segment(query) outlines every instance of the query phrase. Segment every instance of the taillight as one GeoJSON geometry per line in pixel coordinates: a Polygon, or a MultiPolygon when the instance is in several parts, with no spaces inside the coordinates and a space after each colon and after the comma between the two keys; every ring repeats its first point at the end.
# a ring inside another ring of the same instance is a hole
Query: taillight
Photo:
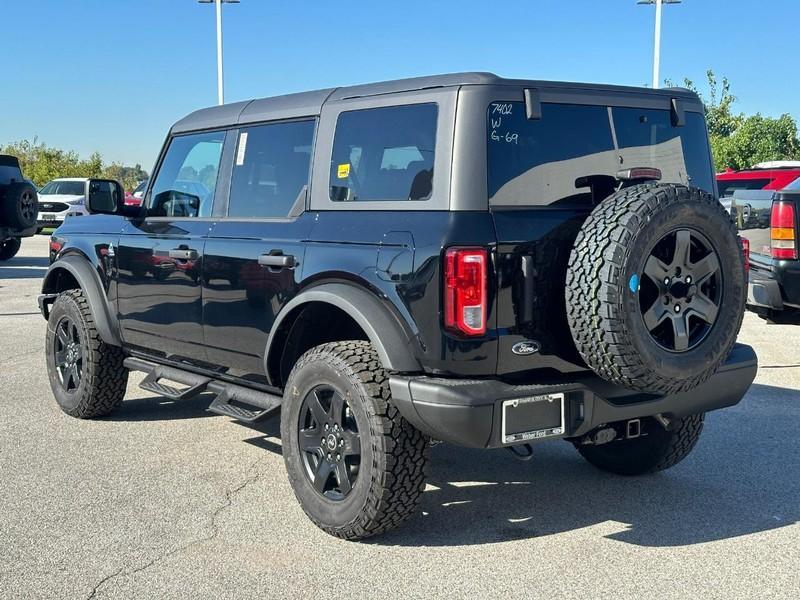
{"type": "Polygon", "coordinates": [[[57,254],[61,251],[63,245],[59,240],[51,238],[50,242],[49,243],[49,247],[51,252],[57,254]]]}
{"type": "Polygon", "coordinates": [[[748,274],[750,267],[750,243],[748,238],[740,238],[741,240],[743,253],[745,274],[748,274]]]}
{"type": "Polygon", "coordinates": [[[795,207],[792,202],[781,201],[777,201],[773,203],[771,215],[771,247],[772,257],[778,259],[798,259],[796,233],[795,207]]]}
{"type": "Polygon", "coordinates": [[[446,329],[466,335],[476,336],[485,334],[487,315],[487,273],[488,257],[486,249],[464,248],[449,248],[445,254],[444,285],[444,323],[446,329]]]}

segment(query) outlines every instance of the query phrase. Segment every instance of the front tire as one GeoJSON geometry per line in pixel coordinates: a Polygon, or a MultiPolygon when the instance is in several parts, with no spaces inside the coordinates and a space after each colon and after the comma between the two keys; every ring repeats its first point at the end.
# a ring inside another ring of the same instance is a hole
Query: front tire
{"type": "Polygon", "coordinates": [[[281,418],[283,454],[290,482],[302,509],[316,525],[331,535],[350,540],[357,540],[385,532],[400,525],[414,513],[424,487],[429,440],[402,417],[391,401],[388,378],[375,351],[368,342],[358,340],[328,343],[309,350],[296,363],[287,382],[281,418]]]}
{"type": "Polygon", "coordinates": [[[52,391],[59,406],[67,415],[82,419],[106,416],[121,404],[126,390],[128,371],[123,365],[124,356],[121,348],[107,344],[99,337],[88,302],[80,289],[72,289],[61,293],[53,304],[48,321],[45,350],[47,369],[52,391]]]}
{"type": "Polygon", "coordinates": [[[662,471],[676,465],[689,455],[696,445],[703,428],[705,414],[701,413],[677,420],[668,431],[651,420],[647,434],[637,438],[613,441],[602,445],[577,445],[578,452],[592,465],[602,470],[620,475],[633,476],[662,471]]]}

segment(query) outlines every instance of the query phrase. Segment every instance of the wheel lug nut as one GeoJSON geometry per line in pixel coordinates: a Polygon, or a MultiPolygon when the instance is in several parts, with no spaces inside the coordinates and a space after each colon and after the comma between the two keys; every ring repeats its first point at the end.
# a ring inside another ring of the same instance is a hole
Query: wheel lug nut
{"type": "Polygon", "coordinates": [[[670,283],[670,279],[669,277],[665,277],[664,282],[665,285],[669,285],[670,283]]]}
{"type": "Polygon", "coordinates": [[[340,447],[344,445],[344,440],[340,438],[339,441],[339,445],[340,447]]]}
{"type": "Polygon", "coordinates": [[[674,307],[674,311],[677,313],[680,312],[680,305],[678,304],[677,303],[674,307]]]}
{"type": "Polygon", "coordinates": [[[326,423],[324,426],[324,428],[327,432],[329,429],[329,424],[326,423]]]}
{"type": "Polygon", "coordinates": [[[340,454],[336,454],[336,459],[338,462],[341,458],[340,454]]]}
{"type": "Polygon", "coordinates": [[[685,280],[687,284],[691,284],[692,282],[692,278],[691,276],[687,276],[685,280]]]}
{"type": "Polygon", "coordinates": [[[327,453],[327,459],[330,461],[332,457],[333,456],[329,453],[327,453]]]}

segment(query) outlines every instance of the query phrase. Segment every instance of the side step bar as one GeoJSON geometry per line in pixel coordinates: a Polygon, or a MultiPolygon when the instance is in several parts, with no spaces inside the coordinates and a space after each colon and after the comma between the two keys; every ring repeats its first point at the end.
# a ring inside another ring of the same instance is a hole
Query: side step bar
{"type": "Polygon", "coordinates": [[[282,396],[259,391],[199,375],[173,367],[158,364],[134,357],[129,357],[124,360],[124,366],[131,370],[144,372],[148,374],[139,386],[143,389],[176,401],[191,399],[205,392],[214,393],[214,398],[208,410],[218,414],[227,416],[246,423],[254,423],[267,417],[281,406],[282,396]],[[184,385],[182,389],[161,382],[162,379],[184,385]]]}

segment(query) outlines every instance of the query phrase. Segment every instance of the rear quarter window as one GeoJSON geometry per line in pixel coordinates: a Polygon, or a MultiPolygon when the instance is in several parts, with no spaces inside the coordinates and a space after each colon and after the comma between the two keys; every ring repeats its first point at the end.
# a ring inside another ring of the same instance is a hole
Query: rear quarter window
{"type": "Polygon", "coordinates": [[[437,104],[426,103],[341,112],[337,121],[330,172],[330,199],[335,202],[425,200],[431,197],[436,142],[437,104]]]}

